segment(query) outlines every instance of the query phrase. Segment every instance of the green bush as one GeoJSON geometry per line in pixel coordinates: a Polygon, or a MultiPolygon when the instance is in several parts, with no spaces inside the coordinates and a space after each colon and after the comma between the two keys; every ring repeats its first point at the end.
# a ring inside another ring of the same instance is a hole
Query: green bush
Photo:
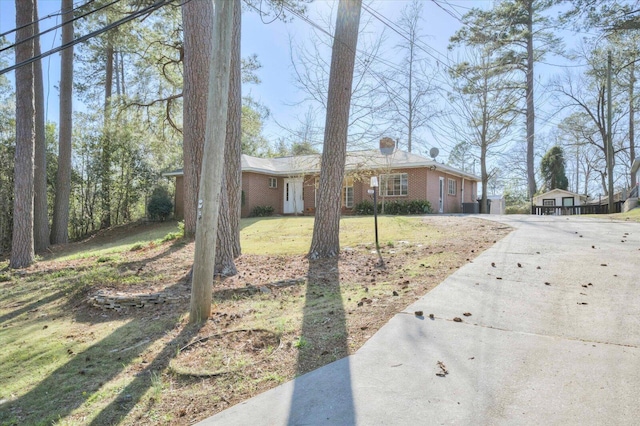
{"type": "Polygon", "coordinates": [[[430,202],[426,200],[413,200],[408,202],[407,201],[408,209],[408,214],[428,214],[432,213],[432,210],[430,202]]]}
{"type": "Polygon", "coordinates": [[[531,206],[528,204],[521,204],[519,205],[515,205],[507,206],[505,210],[505,214],[530,214],[531,212],[531,206]]]}
{"type": "Polygon", "coordinates": [[[274,212],[274,208],[272,206],[266,205],[264,206],[257,206],[253,208],[250,215],[253,217],[265,217],[272,216],[274,212]]]}
{"type": "Polygon", "coordinates": [[[354,214],[359,215],[372,215],[374,214],[373,203],[369,200],[364,200],[354,205],[354,209],[353,207],[354,214]]]}
{"type": "MultiPolygon", "coordinates": [[[[393,200],[385,202],[384,213],[391,215],[402,215],[425,214],[432,213],[430,202],[426,200],[412,200],[402,201],[393,200]]],[[[373,203],[369,200],[363,200],[362,202],[358,203],[354,206],[354,213],[358,215],[373,215],[373,203]]],[[[380,202],[378,205],[378,212],[382,213],[382,206],[380,202]]]]}
{"type": "Polygon", "coordinates": [[[173,211],[173,204],[166,188],[158,186],[153,191],[148,206],[148,211],[149,219],[153,221],[163,221],[169,218],[173,211]]]}

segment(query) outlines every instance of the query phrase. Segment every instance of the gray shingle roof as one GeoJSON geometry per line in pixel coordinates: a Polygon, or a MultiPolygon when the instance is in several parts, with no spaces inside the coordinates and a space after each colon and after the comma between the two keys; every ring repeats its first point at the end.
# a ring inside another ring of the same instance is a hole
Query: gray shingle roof
{"type": "MultiPolygon", "coordinates": [[[[346,171],[363,170],[371,170],[389,168],[418,168],[425,167],[432,168],[469,179],[479,181],[479,177],[413,153],[397,150],[392,155],[386,156],[381,154],[379,150],[347,151],[345,167],[346,171]]],[[[274,158],[260,158],[242,154],[242,171],[268,174],[276,176],[287,176],[320,172],[321,154],[295,156],[274,158]]],[[[166,173],[162,176],[173,176],[182,175],[182,169],[166,173]]]]}

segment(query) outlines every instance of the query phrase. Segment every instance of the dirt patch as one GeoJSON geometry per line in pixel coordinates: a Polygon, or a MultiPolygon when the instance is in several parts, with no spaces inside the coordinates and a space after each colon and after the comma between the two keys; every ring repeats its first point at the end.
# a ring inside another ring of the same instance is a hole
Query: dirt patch
{"type": "MultiPolygon", "coordinates": [[[[193,258],[194,243],[179,241],[147,246],[127,253],[125,261],[107,261],[100,267],[111,268],[115,277],[83,286],[68,298],[66,311],[72,314],[78,323],[91,325],[126,319],[142,334],[118,346],[123,358],[132,352],[137,352],[118,376],[133,381],[124,390],[94,404],[93,410],[100,410],[97,422],[131,424],[189,424],[205,418],[295,377],[355,352],[386,322],[510,231],[505,225],[462,217],[435,216],[424,218],[425,232],[411,241],[386,242],[381,251],[384,265],[380,264],[374,247],[363,245],[343,248],[338,259],[310,261],[303,256],[242,255],[236,262],[238,275],[213,282],[213,314],[200,328],[187,326],[190,291],[188,274],[193,258]],[[102,309],[94,304],[97,293],[119,295],[163,294],[167,303],[131,305],[118,304],[118,309],[102,309]],[[153,329],[163,321],[174,326],[153,329]]],[[[25,279],[32,275],[70,272],[73,278],[96,265],[96,259],[83,259],[65,262],[43,261],[25,272],[25,279]]],[[[62,418],[80,421],[88,412],[69,413],[62,418]]],[[[113,235],[96,235],[90,245],[100,244],[100,238],[114,239],[113,235]]]]}

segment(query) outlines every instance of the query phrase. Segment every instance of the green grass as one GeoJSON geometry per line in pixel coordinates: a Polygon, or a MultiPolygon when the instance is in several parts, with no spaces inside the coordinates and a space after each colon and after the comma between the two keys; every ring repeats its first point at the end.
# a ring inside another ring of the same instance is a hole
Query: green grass
{"type": "Polygon", "coordinates": [[[180,232],[179,225],[175,222],[168,222],[149,227],[145,227],[140,230],[133,229],[129,234],[111,242],[97,244],[90,240],[76,245],[69,251],[65,251],[63,255],[59,256],[52,256],[57,260],[64,261],[68,260],[83,259],[91,257],[96,257],[104,259],[108,259],[112,255],[133,250],[138,250],[149,244],[160,244],[165,241],[171,239],[175,239],[176,234],[180,232]]]}
{"type": "MultiPolygon", "coordinates": [[[[143,396],[134,402],[144,411],[148,401],[161,399],[170,387],[172,378],[162,374],[161,368],[143,375],[135,375],[154,362],[152,348],[163,344],[158,341],[178,326],[183,311],[169,317],[108,316],[97,310],[89,312],[90,317],[78,316],[75,308],[85,301],[84,293],[96,286],[105,286],[126,292],[129,285],[160,278],[121,273],[119,269],[132,255],[131,251],[143,250],[151,245],[157,245],[180,229],[177,223],[135,226],[100,244],[101,238],[74,244],[66,250],[47,256],[42,263],[50,261],[50,267],[22,272],[4,270],[0,276],[0,368],[0,400],[12,401],[0,404],[0,425],[17,423],[19,418],[27,424],[86,424],[94,420],[102,424],[118,424],[118,399],[130,394],[143,396]],[[86,259],[71,268],[60,261],[86,259]]],[[[241,304],[251,313],[236,324],[241,328],[263,328],[290,339],[297,337],[292,345],[301,352],[313,351],[318,344],[345,339],[344,330],[337,330],[327,336],[328,342],[299,334],[304,314],[308,325],[322,326],[329,312],[356,302],[363,297],[390,293],[395,287],[390,283],[380,280],[368,293],[360,286],[345,282],[342,290],[332,292],[321,286],[309,289],[323,296],[304,302],[292,288],[290,297],[274,298],[268,294],[254,296],[241,304]]],[[[285,217],[241,219],[241,242],[243,254],[302,255],[309,250],[313,229],[313,217],[285,217]]],[[[418,217],[382,216],[378,222],[380,243],[387,249],[402,250],[406,241],[430,244],[441,237],[418,217]]],[[[370,217],[342,217],[340,224],[341,247],[374,248],[374,220],[370,217]]],[[[280,372],[266,372],[253,378],[235,379],[234,388],[256,387],[261,381],[280,383],[285,380],[280,372]]],[[[239,371],[250,367],[250,360],[238,356],[226,361],[228,370],[239,371]]],[[[418,275],[422,264],[435,259],[416,259],[417,265],[406,264],[405,276],[418,275]]],[[[209,365],[201,366],[205,370],[217,372],[224,364],[213,356],[209,365]]],[[[139,414],[159,422],[166,413],[157,413],[152,408],[139,414]]],[[[179,345],[177,341],[162,350],[174,357],[179,345]]],[[[277,352],[275,343],[266,353],[277,352]]],[[[343,353],[326,355],[336,358],[343,353]]],[[[236,301],[224,302],[233,307],[236,301]]]]}
{"type": "Polygon", "coordinates": [[[622,213],[608,214],[601,214],[595,215],[597,214],[584,215],[584,216],[598,219],[604,219],[604,218],[608,219],[629,221],[640,222],[640,206],[627,212],[622,213]]]}
{"type": "MultiPolygon", "coordinates": [[[[313,217],[260,218],[242,219],[241,242],[242,252],[249,254],[298,255],[307,253],[311,243],[314,221],[313,217]]],[[[421,242],[429,243],[430,238],[429,227],[423,223],[420,217],[392,216],[380,216],[378,220],[379,241],[381,245],[404,240],[414,241],[419,238],[421,242]]],[[[340,243],[341,247],[364,245],[375,247],[374,217],[367,216],[341,217],[340,224],[340,243]]]]}
{"type": "Polygon", "coordinates": [[[634,209],[624,213],[621,213],[617,214],[611,216],[616,219],[627,220],[638,222],[640,222],[640,208],[634,208],[634,209]]]}

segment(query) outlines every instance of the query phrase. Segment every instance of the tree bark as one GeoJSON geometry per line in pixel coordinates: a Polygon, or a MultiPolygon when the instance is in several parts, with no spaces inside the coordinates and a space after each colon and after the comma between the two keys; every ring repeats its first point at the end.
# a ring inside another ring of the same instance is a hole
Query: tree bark
{"type": "Polygon", "coordinates": [[[204,155],[202,162],[201,183],[199,191],[194,261],[190,313],[190,323],[205,322],[211,313],[212,281],[214,274],[218,220],[224,163],[224,157],[226,133],[219,130],[226,127],[228,105],[232,30],[234,5],[226,0],[215,0],[215,9],[213,50],[210,62],[204,155]]]}
{"type": "Polygon", "coordinates": [[[241,25],[241,0],[233,0],[234,17],[230,66],[230,75],[226,131],[224,175],[222,188],[217,237],[216,264],[215,268],[216,274],[227,276],[235,275],[238,271],[233,260],[241,254],[239,226],[240,221],[241,195],[241,115],[242,111],[241,78],[240,33],[241,25]]]}
{"type": "Polygon", "coordinates": [[[311,247],[308,255],[311,259],[336,257],[339,253],[339,229],[341,202],[341,191],[344,174],[352,84],[362,0],[340,0],[338,7],[336,27],[332,53],[327,102],[327,111],[317,206],[311,247]]]}
{"type": "MultiPolygon", "coordinates": [[[[635,158],[635,101],[634,96],[635,74],[635,62],[631,62],[630,67],[630,78],[629,101],[629,147],[630,161],[632,165],[635,158]]],[[[631,172],[630,179],[630,184],[632,188],[636,185],[636,172],[631,172]]]]}
{"type": "MultiPolygon", "coordinates": [[[[33,62],[34,72],[35,121],[34,172],[34,248],[36,253],[44,252],[49,247],[49,225],[48,208],[47,185],[47,175],[46,160],[47,150],[45,134],[45,107],[42,65],[41,59],[33,62]]],[[[35,35],[39,33],[37,2],[34,5],[34,27],[35,35]]],[[[41,52],[39,36],[34,39],[34,54],[39,56],[41,52]]]]}
{"type": "Polygon", "coordinates": [[[533,36],[533,0],[527,0],[527,26],[528,30],[526,39],[527,57],[526,82],[526,126],[527,148],[527,173],[529,197],[531,200],[537,191],[535,176],[534,160],[535,152],[534,148],[535,126],[534,91],[534,59],[533,36]]]}
{"type": "Polygon", "coordinates": [[[113,72],[114,50],[111,40],[107,39],[106,56],[105,96],[104,115],[104,126],[102,146],[101,171],[101,198],[102,206],[101,229],[107,228],[111,226],[111,153],[111,125],[110,121],[111,111],[111,103],[113,80],[113,72]]]}
{"type": "MultiPolygon", "coordinates": [[[[69,205],[71,189],[72,128],[72,105],[73,83],[73,47],[71,46],[61,52],[60,104],[59,142],[58,155],[58,166],[56,174],[55,199],[51,240],[51,244],[66,244],[68,239],[69,205]]],[[[62,44],[70,43],[73,39],[73,0],[62,0],[61,9],[63,13],[62,18],[63,22],[62,31],[62,44]]]]}
{"type": "MultiPolygon", "coordinates": [[[[29,64],[16,69],[15,74],[16,98],[16,143],[14,167],[14,199],[12,248],[9,267],[14,268],[21,268],[29,266],[35,261],[33,232],[34,214],[33,210],[34,172],[35,116],[34,93],[34,76],[33,65],[29,64]]],[[[16,14],[16,44],[15,55],[17,63],[30,59],[34,52],[33,41],[25,41],[33,35],[34,29],[30,24],[33,20],[34,0],[15,0],[16,14]]]]}
{"type": "Polygon", "coordinates": [[[213,5],[211,1],[183,1],[182,10],[184,48],[183,71],[184,75],[183,92],[183,147],[184,177],[183,181],[184,189],[184,231],[186,237],[194,237],[196,230],[196,215],[200,176],[206,127],[206,120],[208,72],[212,48],[212,39],[213,5]]]}

